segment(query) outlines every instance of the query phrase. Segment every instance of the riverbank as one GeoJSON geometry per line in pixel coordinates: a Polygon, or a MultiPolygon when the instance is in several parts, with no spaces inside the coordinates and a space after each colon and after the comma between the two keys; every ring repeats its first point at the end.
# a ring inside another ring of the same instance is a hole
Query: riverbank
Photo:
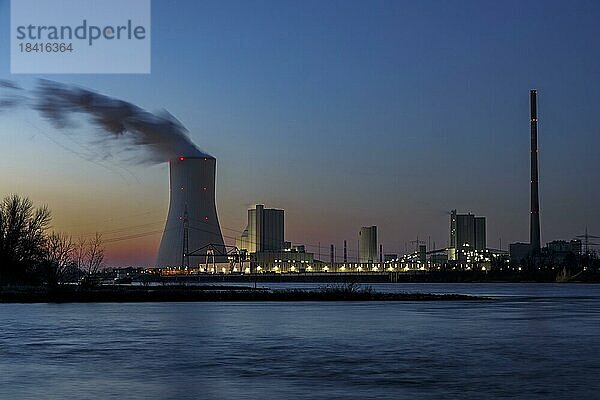
{"type": "Polygon", "coordinates": [[[60,286],[55,288],[14,286],[0,287],[0,303],[49,303],[94,302],[186,302],[217,301],[277,301],[281,302],[292,301],[445,301],[490,300],[486,297],[458,294],[406,293],[383,293],[374,291],[369,288],[356,285],[330,285],[315,289],[287,289],[273,290],[266,288],[254,288],[242,286],[208,285],[188,286],[184,285],[154,286],[150,287],[136,286],[105,285],[88,289],[76,286],[60,286]]]}

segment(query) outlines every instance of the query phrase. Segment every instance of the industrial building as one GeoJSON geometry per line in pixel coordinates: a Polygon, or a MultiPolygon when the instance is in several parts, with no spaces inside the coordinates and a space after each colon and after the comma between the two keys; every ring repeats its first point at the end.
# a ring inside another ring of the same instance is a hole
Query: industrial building
{"type": "Polygon", "coordinates": [[[277,251],[266,251],[254,253],[250,255],[250,270],[246,272],[273,272],[280,273],[309,272],[313,271],[314,259],[314,253],[306,253],[303,246],[293,246],[277,251]]]}
{"type": "Polygon", "coordinates": [[[171,266],[189,267],[189,258],[187,254],[194,252],[200,254],[208,249],[217,255],[222,255],[226,253],[215,204],[215,189],[216,159],[208,155],[200,157],[189,157],[181,156],[169,162],[170,180],[170,197],[168,214],[159,249],[157,261],[157,265],[162,267],[171,266]]]}
{"type": "Polygon", "coordinates": [[[485,251],[487,247],[486,236],[486,221],[485,217],[479,217],[470,213],[466,214],[458,214],[456,210],[452,210],[450,217],[450,245],[448,249],[448,260],[462,262],[466,261],[468,253],[485,251]]]}
{"type": "Polygon", "coordinates": [[[577,239],[568,241],[564,240],[556,240],[547,243],[545,248],[542,249],[542,253],[545,259],[554,264],[561,264],[569,260],[569,258],[576,261],[582,254],[582,241],[577,239]]]}
{"type": "Polygon", "coordinates": [[[285,234],[284,229],[284,210],[264,208],[264,205],[256,205],[256,208],[248,210],[248,219],[247,225],[242,234],[236,241],[236,245],[239,250],[245,250],[248,254],[269,251],[267,252],[280,251],[284,248],[284,238],[285,234]]]}
{"type": "Polygon", "coordinates": [[[260,204],[248,210],[247,226],[240,237],[236,239],[236,247],[244,254],[246,259],[250,261],[248,272],[305,272],[308,266],[314,263],[314,253],[306,253],[304,245],[294,245],[290,242],[285,242],[285,231],[284,210],[267,208],[260,204]]]}
{"type": "Polygon", "coordinates": [[[571,253],[578,256],[582,254],[582,241],[577,239],[568,241],[564,240],[557,240],[546,243],[546,250],[551,253],[557,254],[564,253],[571,253]]]}
{"type": "Polygon", "coordinates": [[[509,254],[511,263],[519,263],[526,259],[530,257],[531,253],[531,245],[528,243],[517,242],[509,244],[509,254]]]}
{"type": "Polygon", "coordinates": [[[390,262],[397,261],[398,259],[398,254],[396,253],[386,253],[385,255],[384,253],[383,260],[385,262],[390,262]]]}
{"type": "Polygon", "coordinates": [[[378,258],[377,253],[377,226],[370,226],[368,227],[361,227],[359,234],[359,263],[370,263],[377,262],[378,258]]]}
{"type": "MultiPolygon", "coordinates": [[[[582,241],[578,239],[573,240],[555,240],[547,243],[545,247],[540,250],[540,254],[536,260],[548,265],[562,264],[570,259],[577,260],[582,256],[582,241]]],[[[510,261],[517,264],[527,260],[532,260],[533,251],[530,243],[514,243],[510,245],[510,261]]]]}

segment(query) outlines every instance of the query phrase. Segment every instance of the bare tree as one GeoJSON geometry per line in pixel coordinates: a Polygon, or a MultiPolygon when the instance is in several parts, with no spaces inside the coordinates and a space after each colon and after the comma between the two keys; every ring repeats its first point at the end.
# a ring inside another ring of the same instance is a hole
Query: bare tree
{"type": "Polygon", "coordinates": [[[84,280],[81,282],[85,285],[91,285],[94,281],[93,277],[104,265],[105,248],[103,242],[101,234],[96,233],[94,237],[90,239],[86,239],[84,236],[80,237],[74,247],[73,256],[73,262],[84,275],[84,280]]]}
{"type": "Polygon", "coordinates": [[[73,258],[75,265],[79,270],[83,271],[85,263],[87,251],[87,241],[84,236],[80,236],[76,243],[75,242],[75,247],[74,251],[73,258]]]}
{"type": "Polygon", "coordinates": [[[87,246],[88,250],[87,253],[85,270],[89,276],[95,274],[103,267],[104,263],[105,248],[103,242],[101,233],[96,233],[94,237],[90,239],[87,246]]]}
{"type": "Polygon", "coordinates": [[[47,280],[49,284],[56,284],[62,282],[70,269],[74,266],[75,244],[70,236],[68,236],[54,232],[53,232],[46,238],[46,266],[47,280]]]}
{"type": "Polygon", "coordinates": [[[47,207],[34,208],[32,202],[27,198],[22,198],[17,195],[12,195],[4,198],[0,204],[0,279],[24,279],[29,272],[33,272],[45,258],[45,245],[46,241],[45,232],[48,228],[51,220],[51,215],[47,207]]]}

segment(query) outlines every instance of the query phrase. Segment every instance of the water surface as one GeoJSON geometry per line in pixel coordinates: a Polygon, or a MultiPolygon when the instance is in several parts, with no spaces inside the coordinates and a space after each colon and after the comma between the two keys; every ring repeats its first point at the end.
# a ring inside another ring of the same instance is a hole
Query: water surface
{"type": "MultiPolygon", "coordinates": [[[[390,284],[372,285],[376,290],[493,295],[497,300],[478,302],[343,302],[243,303],[39,304],[0,304],[0,399],[34,398],[41,399],[284,399],[411,399],[562,398],[595,399],[600,394],[600,286],[571,284],[390,284]]],[[[272,284],[268,287],[310,287],[310,284],[272,284]]]]}

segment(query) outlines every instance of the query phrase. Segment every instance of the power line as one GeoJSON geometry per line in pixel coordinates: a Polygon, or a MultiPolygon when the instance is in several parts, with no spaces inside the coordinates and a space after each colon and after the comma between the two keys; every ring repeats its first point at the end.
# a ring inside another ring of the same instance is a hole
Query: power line
{"type": "Polygon", "coordinates": [[[153,235],[174,229],[175,228],[170,228],[172,229],[163,230],[159,230],[151,231],[125,236],[103,240],[103,242],[108,243],[113,243],[128,240],[140,238],[153,235]]]}
{"type": "Polygon", "coordinates": [[[122,226],[122,227],[103,231],[99,231],[82,233],[75,236],[86,237],[93,236],[97,234],[108,235],[119,234],[127,231],[132,230],[154,226],[160,224],[164,224],[164,220],[159,221],[151,222],[148,223],[135,225],[122,226]]]}

